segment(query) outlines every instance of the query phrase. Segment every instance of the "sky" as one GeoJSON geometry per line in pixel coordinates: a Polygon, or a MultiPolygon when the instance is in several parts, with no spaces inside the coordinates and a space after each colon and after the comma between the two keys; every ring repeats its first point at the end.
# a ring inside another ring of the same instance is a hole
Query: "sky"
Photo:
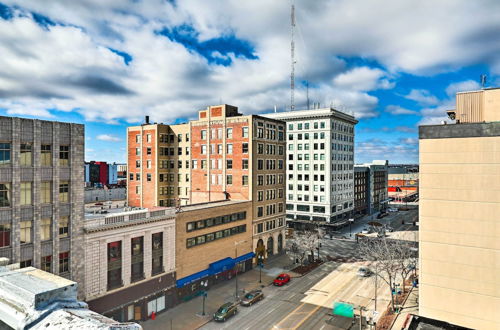
{"type": "MultiPolygon", "coordinates": [[[[125,162],[125,135],[127,126],[140,124],[146,114],[153,122],[176,123],[196,118],[198,110],[221,103],[236,105],[243,114],[257,114],[290,109],[290,0],[181,0],[74,0],[0,0],[0,115],[15,116],[82,123],[86,125],[86,160],[125,162]]],[[[480,89],[479,78],[482,73],[488,75],[486,87],[500,86],[500,1],[494,0],[313,0],[294,0],[296,11],[295,44],[296,109],[306,109],[308,93],[310,102],[354,114],[359,121],[355,131],[355,163],[387,158],[391,163],[418,163],[418,125],[439,124],[446,119],[445,110],[454,108],[455,92],[480,89]]]]}

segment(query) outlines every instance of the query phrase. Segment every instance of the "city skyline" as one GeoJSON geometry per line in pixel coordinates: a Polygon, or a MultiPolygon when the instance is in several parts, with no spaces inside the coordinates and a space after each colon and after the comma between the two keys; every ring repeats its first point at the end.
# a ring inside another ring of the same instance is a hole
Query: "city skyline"
{"type": "MultiPolygon", "coordinates": [[[[228,1],[214,7],[198,1],[132,1],[68,4],[58,1],[42,4],[35,1],[0,1],[0,35],[2,54],[0,74],[0,115],[19,116],[86,124],[86,160],[124,161],[126,126],[140,124],[146,114],[154,121],[170,124],[194,119],[198,110],[222,103],[238,106],[243,114],[260,114],[289,107],[290,59],[290,2],[268,4],[257,1],[244,5],[228,1]]],[[[355,163],[362,163],[387,157],[391,163],[416,163],[418,159],[417,125],[439,122],[445,118],[443,111],[453,106],[455,91],[479,89],[480,74],[488,74],[487,86],[499,85],[500,62],[496,58],[495,29],[500,11],[489,6],[478,6],[465,2],[444,3],[424,2],[417,4],[401,1],[383,7],[359,1],[319,1],[312,4],[296,0],[295,4],[297,20],[296,35],[296,109],[306,108],[306,80],[309,85],[310,104],[319,102],[322,107],[330,106],[353,113],[360,121],[356,128],[355,163]]]]}

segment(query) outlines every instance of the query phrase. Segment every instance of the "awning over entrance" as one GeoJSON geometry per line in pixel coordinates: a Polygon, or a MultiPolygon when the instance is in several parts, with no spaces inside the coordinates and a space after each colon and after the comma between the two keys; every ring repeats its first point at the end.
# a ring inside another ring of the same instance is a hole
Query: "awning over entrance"
{"type": "Polygon", "coordinates": [[[235,261],[231,257],[227,257],[227,258],[219,260],[219,261],[212,263],[209,265],[209,269],[210,275],[216,274],[230,269],[234,267],[235,261]]]}
{"type": "Polygon", "coordinates": [[[187,284],[194,282],[210,275],[210,273],[208,269],[201,271],[185,277],[176,281],[176,285],[178,288],[182,287],[187,284]]]}
{"type": "Polygon", "coordinates": [[[254,252],[251,252],[240,256],[235,259],[234,260],[235,263],[237,263],[245,261],[250,259],[256,256],[254,252]]]}

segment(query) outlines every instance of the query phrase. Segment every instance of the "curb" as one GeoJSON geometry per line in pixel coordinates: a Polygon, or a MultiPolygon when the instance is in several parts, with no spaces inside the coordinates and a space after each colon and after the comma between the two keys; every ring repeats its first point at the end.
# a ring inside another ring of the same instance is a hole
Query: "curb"
{"type": "MultiPolygon", "coordinates": [[[[408,293],[405,299],[402,303],[401,306],[404,306],[406,303],[412,292],[414,288],[413,285],[408,292],[408,293]]],[[[392,329],[396,321],[402,314],[403,313],[399,312],[390,325],[389,329],[392,329]]]]}

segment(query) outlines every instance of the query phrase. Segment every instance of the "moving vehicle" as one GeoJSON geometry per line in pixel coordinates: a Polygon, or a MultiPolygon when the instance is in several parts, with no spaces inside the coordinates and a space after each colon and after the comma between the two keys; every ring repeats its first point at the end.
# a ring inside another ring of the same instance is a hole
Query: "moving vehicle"
{"type": "Polygon", "coordinates": [[[374,273],[368,268],[364,267],[360,267],[358,270],[357,275],[361,277],[369,277],[374,273]]]}
{"type": "Polygon", "coordinates": [[[264,295],[262,291],[260,290],[254,290],[247,293],[240,302],[241,305],[244,306],[250,306],[264,298],[264,295]]]}
{"type": "Polygon", "coordinates": [[[273,282],[274,285],[277,286],[282,286],[287,283],[290,282],[290,276],[287,274],[283,273],[279,275],[278,275],[276,279],[273,282]]]}
{"type": "Polygon", "coordinates": [[[216,312],[213,317],[215,321],[220,321],[224,322],[230,317],[236,314],[237,312],[237,304],[235,303],[230,302],[223,304],[216,312]]]}
{"type": "Polygon", "coordinates": [[[365,228],[360,232],[363,234],[369,234],[371,232],[369,228],[365,228]]]}

